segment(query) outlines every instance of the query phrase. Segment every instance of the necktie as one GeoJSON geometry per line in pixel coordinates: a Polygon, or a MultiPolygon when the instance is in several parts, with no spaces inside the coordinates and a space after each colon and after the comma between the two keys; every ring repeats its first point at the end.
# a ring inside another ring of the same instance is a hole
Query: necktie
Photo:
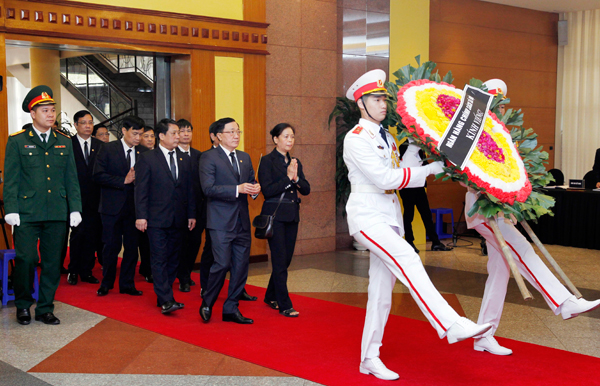
{"type": "Polygon", "coordinates": [[[229,154],[231,159],[234,172],[239,182],[240,175],[239,170],[235,157],[235,154],[236,153],[232,152],[229,154]]]}
{"type": "Polygon", "coordinates": [[[86,166],[89,162],[89,154],[88,145],[87,141],[84,141],[84,156],[86,164],[86,166]]]}
{"type": "Polygon", "coordinates": [[[46,135],[48,134],[42,133],[40,135],[42,139],[42,142],[45,143],[46,143],[46,135]]]}
{"type": "Polygon", "coordinates": [[[169,151],[170,161],[170,167],[173,178],[176,182],[177,178],[176,167],[174,158],[173,153],[174,155],[174,151],[169,151]]]}
{"type": "Polygon", "coordinates": [[[126,156],[128,168],[131,168],[131,153],[132,149],[128,149],[127,152],[127,156],[126,156]]]}
{"type": "Polygon", "coordinates": [[[387,140],[387,137],[386,132],[383,127],[380,126],[380,131],[379,129],[380,134],[382,137],[386,144],[387,145],[389,146],[389,144],[387,140]]]}

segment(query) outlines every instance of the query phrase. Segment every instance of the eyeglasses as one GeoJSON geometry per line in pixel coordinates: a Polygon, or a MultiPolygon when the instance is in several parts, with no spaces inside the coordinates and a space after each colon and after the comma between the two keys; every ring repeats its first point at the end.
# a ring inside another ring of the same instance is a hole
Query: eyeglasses
{"type": "Polygon", "coordinates": [[[236,131],[225,131],[221,132],[224,134],[229,134],[236,135],[240,136],[242,133],[241,129],[236,131]]]}

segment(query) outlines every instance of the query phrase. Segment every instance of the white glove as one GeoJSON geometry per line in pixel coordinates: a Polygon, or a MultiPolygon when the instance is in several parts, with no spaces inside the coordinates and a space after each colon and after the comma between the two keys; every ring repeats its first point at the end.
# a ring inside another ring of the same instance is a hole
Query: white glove
{"type": "Polygon", "coordinates": [[[82,222],[82,218],[80,213],[78,212],[73,212],[71,213],[70,214],[70,226],[72,227],[76,227],[82,222]]]}
{"type": "Polygon", "coordinates": [[[5,222],[10,225],[13,226],[20,226],[20,217],[18,213],[11,213],[5,215],[5,222]]]}
{"type": "Polygon", "coordinates": [[[412,144],[409,144],[405,153],[405,154],[410,155],[418,154],[419,150],[420,152],[420,147],[417,145],[410,143],[412,144]]]}
{"type": "Polygon", "coordinates": [[[443,165],[442,161],[437,161],[424,166],[428,168],[428,175],[434,175],[445,172],[444,171],[443,169],[443,165]]]}

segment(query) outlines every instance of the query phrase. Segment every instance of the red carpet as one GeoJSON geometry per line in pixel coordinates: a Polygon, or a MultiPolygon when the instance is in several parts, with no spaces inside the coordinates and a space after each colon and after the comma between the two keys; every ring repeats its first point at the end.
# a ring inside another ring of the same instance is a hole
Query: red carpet
{"type": "MultiPolygon", "coordinates": [[[[117,287],[104,297],[96,296],[97,285],[82,283],[75,286],[68,285],[64,276],[55,298],[62,302],[227,355],[326,385],[381,385],[390,383],[359,373],[360,343],[365,311],[358,308],[292,294],[295,308],[301,311],[300,318],[285,318],[261,302],[265,289],[248,286],[249,292],[260,299],[256,302],[241,302],[242,314],[255,320],[255,325],[240,325],[222,322],[220,317],[226,286],[213,310],[213,317],[209,324],[203,324],[198,313],[201,302],[198,284],[187,294],[175,291],[176,300],[185,303],[185,308],[168,316],[160,314],[152,287],[136,275],[136,287],[145,292],[142,297],[119,295],[117,287]]],[[[381,357],[387,366],[400,374],[401,380],[393,384],[407,385],[600,385],[598,378],[600,359],[592,357],[511,340],[499,338],[500,344],[504,343],[514,351],[513,356],[501,357],[473,351],[471,340],[451,345],[440,339],[428,323],[391,315],[388,321],[381,357]]],[[[98,267],[93,274],[102,277],[98,267]]],[[[194,280],[200,282],[196,273],[194,280]]]]}

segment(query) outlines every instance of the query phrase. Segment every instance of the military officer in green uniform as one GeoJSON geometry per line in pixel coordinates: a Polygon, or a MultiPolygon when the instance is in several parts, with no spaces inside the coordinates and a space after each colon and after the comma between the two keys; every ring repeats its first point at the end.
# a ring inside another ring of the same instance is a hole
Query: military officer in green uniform
{"type": "Polygon", "coordinates": [[[25,125],[22,130],[11,135],[8,139],[5,155],[5,173],[4,196],[7,223],[14,226],[15,262],[14,277],[15,303],[17,311],[17,321],[21,324],[29,324],[31,320],[30,307],[34,301],[31,292],[36,264],[41,257],[41,272],[39,286],[39,297],[35,311],[35,319],[46,324],[60,324],[59,319],[54,316],[54,298],[60,279],[61,250],[67,227],[66,220],[73,226],[77,226],[81,221],[82,206],[75,162],[70,137],[51,129],[56,119],[56,113],[52,90],[46,86],[37,86],[28,93],[22,105],[24,111],[31,114],[33,123],[25,125]]]}

